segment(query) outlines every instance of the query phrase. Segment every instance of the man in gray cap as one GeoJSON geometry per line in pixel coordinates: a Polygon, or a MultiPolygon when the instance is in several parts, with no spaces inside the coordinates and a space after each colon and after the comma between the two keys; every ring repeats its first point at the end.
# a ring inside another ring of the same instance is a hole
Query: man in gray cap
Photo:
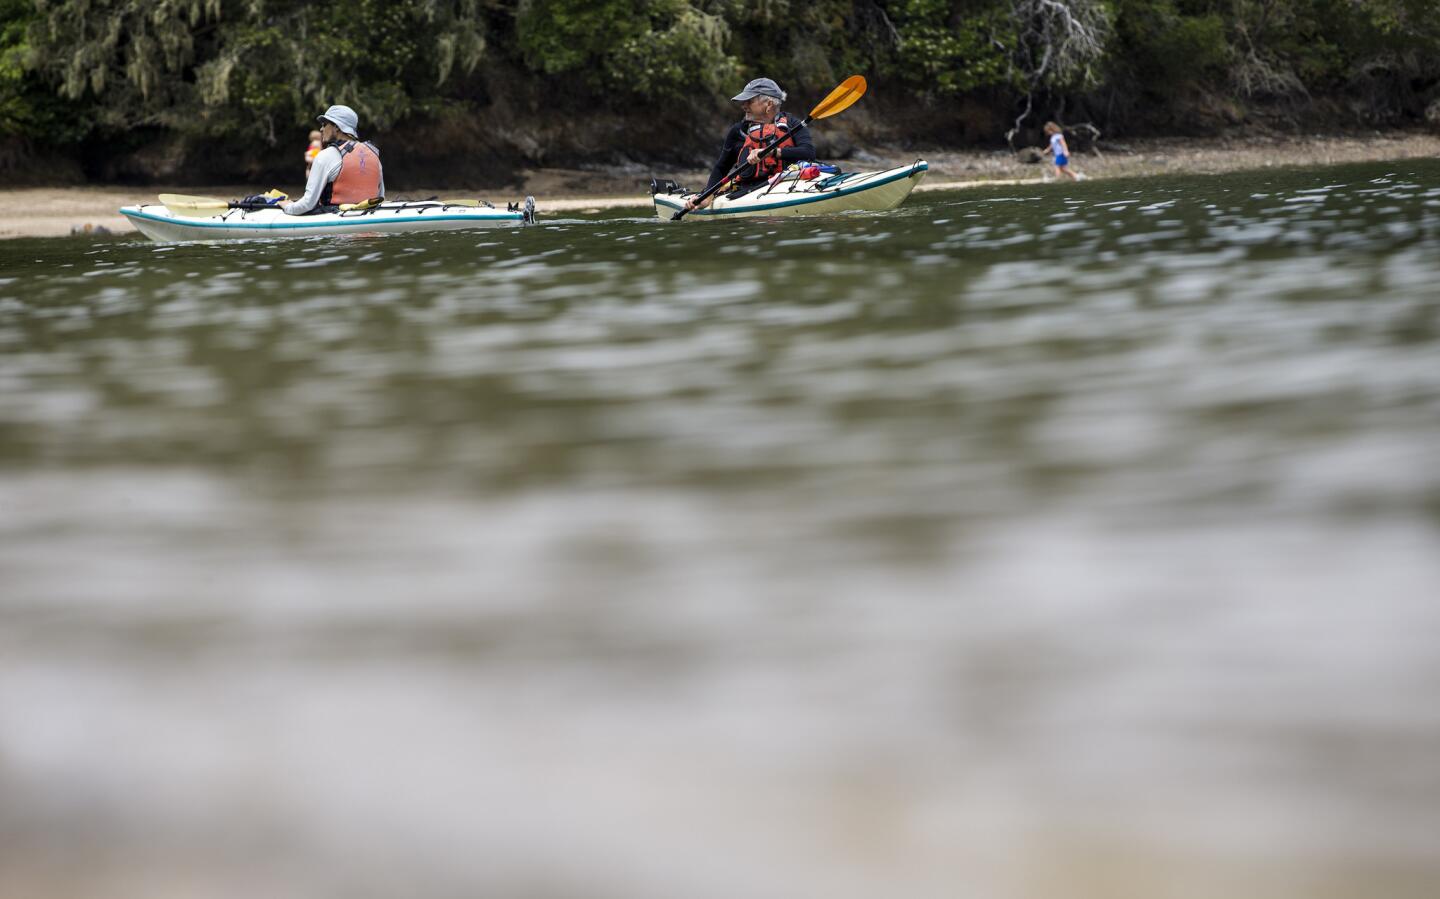
{"type": "MultiPolygon", "coordinates": [[[[800,120],[780,111],[786,94],[773,79],[761,77],[751,81],[732,100],[740,103],[744,118],[730,128],[725,137],[720,157],[713,167],[706,190],[718,183],[739,163],[746,163],[746,167],[737,175],[735,189],[743,191],[759,186],[790,163],[812,160],[815,154],[808,127],[800,126],[800,120]],[[776,150],[764,159],[759,159],[759,149],[781,133],[787,135],[776,150]]],[[[687,203],[687,209],[694,209],[693,199],[687,203]]]]}
{"type": "Polygon", "coordinates": [[[315,209],[384,197],[385,190],[378,148],[369,142],[361,142],[358,136],[358,115],[349,106],[335,105],[316,118],[321,124],[321,140],[324,147],[313,161],[304,196],[292,202],[282,201],[279,205],[289,215],[303,215],[315,209]]]}

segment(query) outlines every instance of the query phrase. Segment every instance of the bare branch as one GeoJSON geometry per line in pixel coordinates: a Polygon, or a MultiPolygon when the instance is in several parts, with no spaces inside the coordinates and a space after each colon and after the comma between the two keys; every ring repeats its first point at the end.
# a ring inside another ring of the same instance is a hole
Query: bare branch
{"type": "Polygon", "coordinates": [[[1026,107],[1017,119],[1010,133],[1011,139],[1032,111],[1034,94],[1041,86],[1071,83],[1089,84],[1095,81],[1094,65],[1102,56],[1112,31],[1111,15],[1100,0],[1011,0],[1012,13],[1021,28],[1017,46],[1011,59],[1027,88],[1026,107]]]}
{"type": "Polygon", "coordinates": [[[1092,66],[1102,55],[1112,30],[1110,14],[1100,0],[1012,0],[1012,13],[1022,25],[1018,64],[1022,74],[1033,86],[1045,81],[1059,82],[1079,80],[1084,83],[1093,80],[1092,66]]]}

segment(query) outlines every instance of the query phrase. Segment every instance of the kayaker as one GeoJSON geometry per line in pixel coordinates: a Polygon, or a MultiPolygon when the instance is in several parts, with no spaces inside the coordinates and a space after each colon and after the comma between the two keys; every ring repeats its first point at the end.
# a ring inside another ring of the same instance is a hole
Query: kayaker
{"type": "Polygon", "coordinates": [[[279,206],[288,214],[301,215],[330,206],[362,202],[374,198],[383,198],[385,193],[382,168],[378,149],[371,143],[361,141],[358,136],[358,115],[349,107],[335,104],[319,116],[321,139],[324,147],[312,163],[304,195],[296,201],[280,201],[279,206]]]}
{"type": "MultiPolygon", "coordinates": [[[[740,103],[744,118],[732,126],[725,136],[721,154],[713,167],[705,191],[717,184],[741,161],[749,166],[736,175],[735,191],[745,192],[759,186],[790,163],[813,160],[815,153],[808,127],[797,127],[801,120],[781,111],[786,94],[773,79],[763,77],[752,80],[731,100],[740,103]],[[759,159],[759,150],[780,133],[789,135],[776,150],[763,159],[759,159]]],[[[687,209],[696,208],[692,199],[687,201],[687,209]]]]}

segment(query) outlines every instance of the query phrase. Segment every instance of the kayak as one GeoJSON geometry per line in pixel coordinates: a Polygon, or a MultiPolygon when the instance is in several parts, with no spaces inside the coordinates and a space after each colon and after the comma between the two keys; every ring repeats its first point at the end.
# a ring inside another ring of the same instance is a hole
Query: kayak
{"type": "MultiPolygon", "coordinates": [[[[929,166],[923,159],[910,164],[878,172],[833,174],[810,180],[801,180],[794,169],[782,174],[768,185],[733,199],[720,195],[708,207],[692,210],[682,219],[817,215],[856,211],[887,211],[897,208],[926,174],[929,166]]],[[[656,213],[661,220],[669,221],[695,192],[680,188],[671,182],[656,182],[653,197],[656,213]]]]}
{"type": "Polygon", "coordinates": [[[217,209],[212,212],[174,211],[161,204],[122,207],[119,211],[143,234],[158,242],[202,241],[354,234],[374,234],[461,230],[516,225],[533,219],[533,202],[527,200],[526,208],[500,209],[485,205],[458,205],[442,201],[386,202],[371,208],[293,216],[273,207],[254,209],[217,209]]]}

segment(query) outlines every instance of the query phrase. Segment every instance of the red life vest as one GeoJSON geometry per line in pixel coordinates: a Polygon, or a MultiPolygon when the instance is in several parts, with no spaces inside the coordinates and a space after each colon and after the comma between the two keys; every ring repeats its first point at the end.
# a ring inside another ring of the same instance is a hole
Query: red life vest
{"type": "Polygon", "coordinates": [[[322,205],[331,205],[357,203],[379,196],[382,172],[378,149],[370,142],[350,141],[338,147],[342,158],[341,167],[335,178],[323,191],[319,201],[322,205]]]}
{"type": "MultiPolygon", "coordinates": [[[[745,161],[750,151],[762,149],[778,136],[790,132],[793,124],[787,114],[780,114],[773,124],[747,123],[745,127],[745,140],[739,155],[739,161],[745,161]]],[[[749,175],[742,171],[741,180],[753,180],[769,177],[783,170],[784,164],[780,158],[780,149],[795,146],[793,139],[788,137],[779,143],[776,149],[760,159],[749,175]]]]}

